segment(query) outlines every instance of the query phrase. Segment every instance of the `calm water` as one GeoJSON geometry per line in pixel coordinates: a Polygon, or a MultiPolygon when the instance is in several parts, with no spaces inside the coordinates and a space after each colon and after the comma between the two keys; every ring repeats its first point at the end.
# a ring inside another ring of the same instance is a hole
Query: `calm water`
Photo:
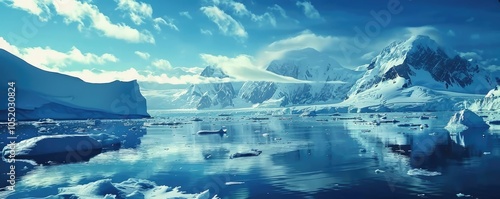
{"type": "MultiPolygon", "coordinates": [[[[437,119],[424,120],[403,118],[406,114],[388,114],[388,119],[395,118],[403,122],[424,123],[430,126],[422,130],[388,124],[377,126],[351,120],[333,120],[333,116],[323,116],[304,118],[296,116],[262,116],[270,119],[257,121],[251,120],[249,116],[237,115],[229,117],[198,115],[203,121],[193,122],[186,116],[166,117],[157,119],[152,122],[181,122],[186,124],[152,126],[144,127],[144,120],[126,121],[103,121],[99,126],[89,126],[83,121],[62,121],[59,126],[49,126],[45,132],[28,123],[18,126],[19,137],[17,141],[42,134],[67,134],[77,132],[94,134],[101,133],[112,134],[120,138],[124,143],[119,150],[110,150],[93,157],[89,161],[58,165],[34,166],[18,163],[16,192],[10,194],[8,198],[41,197],[58,194],[58,188],[83,184],[106,178],[121,182],[130,178],[149,179],[159,185],[178,186],[188,193],[196,193],[207,189],[222,198],[411,198],[455,198],[458,192],[476,198],[498,198],[497,189],[500,185],[500,129],[476,130],[459,134],[451,134],[443,129],[451,113],[439,113],[437,119]],[[255,157],[229,158],[234,152],[261,149],[263,154],[255,157]],[[229,132],[225,135],[196,135],[199,129],[219,130],[223,125],[229,132]],[[226,185],[226,182],[239,182],[233,185],[226,185]]],[[[343,114],[339,117],[362,117],[366,120],[372,120],[368,114],[343,114]]],[[[6,143],[5,126],[2,127],[2,146],[6,143]]],[[[6,164],[2,164],[2,173],[7,172],[6,164]]],[[[5,182],[6,176],[2,176],[1,183],[5,182]]]]}

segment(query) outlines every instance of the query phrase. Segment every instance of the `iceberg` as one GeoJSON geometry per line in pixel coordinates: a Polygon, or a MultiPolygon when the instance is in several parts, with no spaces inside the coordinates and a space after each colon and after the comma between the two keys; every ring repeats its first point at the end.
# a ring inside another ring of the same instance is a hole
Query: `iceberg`
{"type": "Polygon", "coordinates": [[[489,125],[484,121],[482,117],[479,116],[473,112],[467,109],[465,109],[461,111],[454,114],[448,123],[445,128],[446,129],[453,132],[461,132],[466,130],[470,128],[489,128],[489,125]]]}
{"type": "Polygon", "coordinates": [[[180,198],[208,199],[210,196],[209,190],[206,190],[200,193],[194,194],[188,194],[179,190],[179,187],[172,188],[167,186],[159,186],[152,182],[147,180],[131,178],[121,183],[114,183],[109,179],[104,179],[93,182],[87,184],[70,187],[59,188],[59,192],[58,197],[67,198],[87,198],[91,199],[96,198],[102,199],[103,198],[180,198]]]}
{"type": "MultiPolygon", "coordinates": [[[[78,78],[58,73],[46,71],[38,68],[0,48],[0,74],[9,74],[0,76],[0,81],[5,83],[0,84],[0,90],[7,90],[7,82],[14,82],[16,102],[16,120],[37,120],[45,118],[58,119],[107,119],[140,118],[149,117],[146,106],[146,100],[140,92],[138,83],[134,80],[129,82],[116,81],[108,83],[95,84],[86,82],[78,78]]],[[[0,98],[0,114],[7,115],[7,98],[0,98]]],[[[2,117],[0,121],[7,119],[2,117]]]]}
{"type": "Polygon", "coordinates": [[[102,152],[102,144],[95,139],[87,135],[44,135],[20,141],[20,142],[15,144],[10,144],[4,147],[2,151],[3,157],[10,160],[10,159],[33,160],[39,164],[43,164],[51,162],[56,163],[62,163],[86,161],[98,154],[102,152]]]}

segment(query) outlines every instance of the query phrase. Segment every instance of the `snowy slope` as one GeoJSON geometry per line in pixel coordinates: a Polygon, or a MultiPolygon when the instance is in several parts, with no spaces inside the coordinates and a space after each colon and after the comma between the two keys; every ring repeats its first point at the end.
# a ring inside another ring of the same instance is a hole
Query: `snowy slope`
{"type": "MultiPolygon", "coordinates": [[[[223,83],[218,83],[196,84],[191,85],[175,99],[173,103],[181,105],[180,108],[193,108],[200,109],[217,108],[234,107],[233,99],[236,97],[236,93],[232,83],[228,82],[223,83]]],[[[229,77],[220,69],[212,66],[208,66],[201,72],[200,76],[205,77],[211,77],[223,79],[229,77]]]]}
{"type": "Polygon", "coordinates": [[[462,101],[472,101],[490,90],[494,83],[489,75],[481,68],[460,57],[451,50],[442,47],[427,36],[414,36],[405,41],[395,42],[386,47],[378,56],[373,59],[364,75],[354,85],[349,92],[349,99],[342,103],[347,106],[361,107],[376,106],[392,106],[391,110],[403,106],[410,106],[428,109],[443,109],[452,108],[462,101]]]}
{"type": "Polygon", "coordinates": [[[423,86],[439,90],[444,90],[468,93],[485,93],[493,87],[494,82],[488,74],[478,66],[472,64],[459,56],[451,50],[441,47],[433,40],[426,36],[414,36],[405,41],[395,42],[386,47],[378,56],[373,59],[368,68],[370,68],[351,90],[351,95],[361,92],[370,88],[383,81],[389,81],[398,77],[403,77],[407,82],[407,87],[415,85],[423,86]]]}
{"type": "Polygon", "coordinates": [[[471,104],[470,108],[471,110],[480,111],[487,110],[491,111],[500,110],[500,86],[497,86],[489,92],[486,95],[483,99],[478,100],[471,104]]]}
{"type": "MultiPolygon", "coordinates": [[[[0,69],[1,79],[0,90],[7,91],[7,82],[14,81],[16,90],[16,120],[36,120],[41,118],[68,119],[107,118],[136,118],[149,117],[146,106],[146,99],[141,95],[137,81],[126,82],[116,81],[110,83],[94,84],[85,82],[80,79],[66,75],[42,70],[29,64],[23,60],[0,48],[0,69]]],[[[0,120],[6,120],[4,112],[7,110],[7,96],[0,98],[0,112],[3,115],[0,120]]]]}
{"type": "Polygon", "coordinates": [[[287,106],[303,104],[332,103],[339,102],[345,99],[347,93],[355,80],[361,76],[361,72],[354,71],[343,67],[331,57],[323,53],[317,51],[311,48],[306,49],[291,51],[285,54],[283,58],[271,62],[267,69],[269,71],[281,75],[291,77],[296,79],[310,81],[306,83],[287,83],[265,82],[248,82],[244,84],[238,95],[241,98],[255,104],[270,104],[269,101],[278,106],[287,106]],[[341,81],[346,83],[340,84],[331,83],[334,81],[341,81]]]}

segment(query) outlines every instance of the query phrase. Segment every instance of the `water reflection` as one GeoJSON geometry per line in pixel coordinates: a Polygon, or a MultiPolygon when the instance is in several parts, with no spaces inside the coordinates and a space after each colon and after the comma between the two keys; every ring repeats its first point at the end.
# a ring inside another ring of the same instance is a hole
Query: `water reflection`
{"type": "MultiPolygon", "coordinates": [[[[21,180],[20,187],[25,188],[24,194],[31,193],[30,188],[48,186],[55,187],[68,186],[64,183],[83,184],[104,178],[111,178],[115,181],[123,181],[131,177],[150,180],[162,185],[181,186],[183,191],[198,192],[207,189],[212,193],[224,197],[305,198],[303,197],[327,198],[378,198],[414,198],[423,193],[430,197],[452,196],[462,190],[455,187],[471,187],[485,183],[497,185],[493,179],[471,185],[466,184],[467,180],[460,180],[464,169],[454,163],[490,161],[478,164],[480,169],[472,169],[467,172],[483,174],[496,171],[493,165],[499,165],[497,156],[490,155],[491,159],[476,159],[486,152],[498,153],[498,135],[480,131],[474,131],[451,134],[442,129],[442,124],[433,119],[424,121],[430,128],[418,129],[403,128],[393,124],[383,124],[379,126],[356,124],[351,121],[325,121],[331,117],[321,116],[314,118],[289,117],[285,119],[278,117],[272,117],[267,120],[258,121],[250,120],[246,117],[234,116],[230,118],[200,116],[204,121],[183,123],[191,117],[162,119],[166,121],[182,121],[183,125],[169,126],[152,126],[145,129],[140,127],[141,122],[133,121],[131,126],[125,121],[112,121],[100,129],[84,127],[86,133],[106,133],[120,138],[120,150],[111,150],[100,154],[84,163],[60,165],[34,169],[21,180]],[[437,177],[408,175],[408,171],[415,168],[423,168],[430,171],[438,171],[443,174],[437,177]],[[247,151],[251,149],[263,150],[259,156],[230,159],[230,155],[240,151],[247,151]],[[195,134],[200,130],[217,130],[224,126],[227,130],[227,136],[195,134]],[[225,182],[245,182],[237,185],[226,185],[225,182]]],[[[57,192],[56,187],[50,191],[57,192]]]]}
{"type": "MultiPolygon", "coordinates": [[[[140,138],[146,134],[147,130],[143,127],[143,122],[139,120],[106,120],[97,122],[81,121],[60,121],[56,124],[42,125],[35,125],[31,122],[21,122],[16,127],[16,134],[17,136],[16,143],[32,138],[40,136],[55,135],[88,135],[96,139],[100,142],[98,146],[103,148],[84,151],[86,153],[74,153],[70,151],[47,154],[25,157],[18,155],[14,165],[16,168],[16,177],[18,180],[40,164],[69,163],[86,162],[100,153],[110,151],[117,150],[121,148],[135,148],[141,144],[140,138]],[[21,159],[35,160],[35,162],[26,161],[21,159]]],[[[8,139],[7,126],[3,125],[0,128],[1,135],[0,138],[0,145],[4,146],[12,140],[8,139]]],[[[3,158],[4,163],[0,167],[0,173],[8,173],[10,164],[3,158]]],[[[5,187],[9,184],[6,183],[7,174],[0,177],[0,187],[5,187]]],[[[82,148],[80,145],[76,146],[68,146],[65,148],[78,147],[82,148]]]]}

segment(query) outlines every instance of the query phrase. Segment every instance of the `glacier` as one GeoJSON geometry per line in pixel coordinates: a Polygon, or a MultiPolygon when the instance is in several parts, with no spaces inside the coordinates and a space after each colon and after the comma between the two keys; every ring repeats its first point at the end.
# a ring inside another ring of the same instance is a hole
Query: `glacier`
{"type": "Polygon", "coordinates": [[[207,66],[200,76],[221,79],[229,78],[229,81],[203,84],[194,84],[175,93],[161,96],[155,95],[154,100],[162,99],[166,105],[164,109],[186,109],[197,110],[263,108],[300,114],[314,109],[319,113],[354,112],[415,111],[419,112],[432,111],[459,111],[465,108],[473,110],[496,110],[500,105],[500,95],[495,87],[498,83],[493,76],[476,63],[463,58],[454,50],[442,45],[425,35],[418,35],[399,41],[394,41],[387,46],[368,63],[352,69],[343,67],[331,56],[311,48],[300,49],[287,52],[280,58],[272,61],[268,64],[266,70],[279,75],[293,78],[303,83],[292,83],[257,81],[235,82],[217,66],[207,66]]]}
{"type": "MultiPolygon", "coordinates": [[[[233,101],[237,94],[231,82],[222,82],[220,83],[211,83],[193,84],[189,86],[186,90],[178,94],[176,98],[173,101],[174,104],[178,104],[182,108],[194,108],[200,110],[202,109],[234,107],[234,103],[233,101]]],[[[200,74],[201,77],[212,77],[218,79],[223,79],[229,77],[219,68],[211,66],[207,66],[200,74]]]]}
{"type": "Polygon", "coordinates": [[[271,102],[279,107],[308,104],[318,104],[337,103],[343,101],[346,97],[347,92],[355,80],[362,76],[362,72],[352,70],[342,66],[328,54],[322,53],[312,48],[305,48],[305,49],[289,51],[282,58],[272,61],[269,65],[266,70],[281,75],[304,81],[304,83],[287,83],[265,82],[255,81],[257,82],[245,82],[238,95],[240,98],[257,105],[263,104],[267,106],[271,102]]]}
{"type": "MultiPolygon", "coordinates": [[[[44,118],[61,119],[86,119],[90,118],[99,119],[109,119],[140,118],[149,117],[147,110],[146,99],[142,96],[137,81],[124,82],[118,81],[96,84],[86,82],[78,78],[53,72],[46,71],[38,68],[0,48],[0,57],[1,63],[0,70],[1,90],[7,90],[7,82],[15,82],[16,112],[16,120],[36,120],[44,118]]],[[[0,114],[7,115],[7,98],[3,96],[0,100],[0,114]]],[[[0,121],[5,121],[6,117],[1,117],[0,121]]]]}
{"type": "Polygon", "coordinates": [[[429,37],[420,35],[411,37],[406,40],[393,42],[385,48],[372,60],[363,76],[357,80],[349,92],[349,98],[341,104],[359,112],[365,112],[369,109],[375,111],[436,111],[459,110],[465,107],[464,101],[470,103],[483,96],[489,89],[493,88],[495,83],[486,71],[462,58],[452,50],[441,46],[429,37]]]}
{"type": "MultiPolygon", "coordinates": [[[[108,198],[182,198],[208,199],[210,195],[209,190],[206,190],[200,193],[194,194],[190,194],[180,191],[178,187],[159,186],[155,183],[148,180],[131,178],[119,183],[113,183],[111,179],[104,179],[82,185],[75,185],[77,186],[59,188],[59,193],[57,198],[108,198]]],[[[55,198],[57,196],[53,196],[50,198],[55,198]]],[[[218,198],[216,195],[214,198],[218,198]]]]}
{"type": "Polygon", "coordinates": [[[476,111],[496,111],[500,109],[500,86],[496,86],[496,87],[488,92],[482,99],[476,100],[470,105],[469,109],[476,111]]]}

